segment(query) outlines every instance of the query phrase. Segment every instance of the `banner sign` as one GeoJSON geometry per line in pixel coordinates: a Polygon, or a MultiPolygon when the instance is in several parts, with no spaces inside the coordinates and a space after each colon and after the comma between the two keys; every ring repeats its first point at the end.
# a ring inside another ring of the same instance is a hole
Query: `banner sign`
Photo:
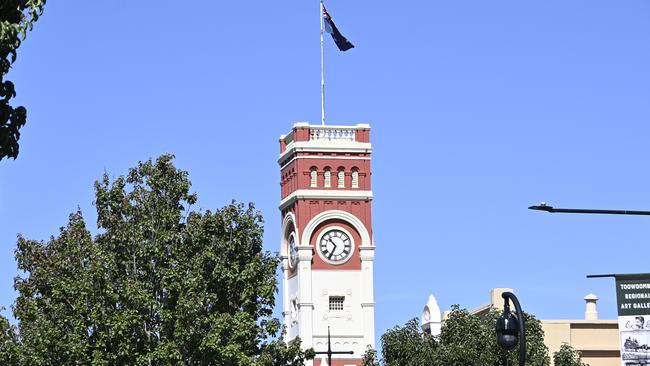
{"type": "Polygon", "coordinates": [[[621,342],[621,358],[622,366],[650,366],[650,274],[644,275],[616,275],[616,285],[619,329],[621,342]]]}

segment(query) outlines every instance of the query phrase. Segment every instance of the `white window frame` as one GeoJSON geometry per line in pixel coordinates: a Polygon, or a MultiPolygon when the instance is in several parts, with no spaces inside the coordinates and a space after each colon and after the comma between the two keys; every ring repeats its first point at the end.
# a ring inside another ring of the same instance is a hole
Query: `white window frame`
{"type": "Polygon", "coordinates": [[[317,176],[318,176],[316,168],[311,168],[310,171],[310,186],[311,188],[315,188],[318,186],[317,183],[317,176]]]}
{"type": "Polygon", "coordinates": [[[345,305],[345,296],[329,296],[328,303],[328,308],[330,312],[339,312],[344,311],[345,305]],[[335,307],[334,308],[331,306],[335,305],[335,307]],[[335,300],[334,302],[332,301],[335,300]]]}
{"type": "Polygon", "coordinates": [[[324,187],[326,188],[330,188],[331,186],[331,168],[327,167],[324,171],[324,187]]]}

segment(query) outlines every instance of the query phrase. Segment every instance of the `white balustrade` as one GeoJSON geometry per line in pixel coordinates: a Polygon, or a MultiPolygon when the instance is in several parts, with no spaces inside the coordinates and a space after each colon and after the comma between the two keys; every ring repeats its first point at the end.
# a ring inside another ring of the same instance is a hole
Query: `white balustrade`
{"type": "Polygon", "coordinates": [[[355,141],[355,128],[315,128],[311,127],[310,130],[310,141],[355,141]]]}

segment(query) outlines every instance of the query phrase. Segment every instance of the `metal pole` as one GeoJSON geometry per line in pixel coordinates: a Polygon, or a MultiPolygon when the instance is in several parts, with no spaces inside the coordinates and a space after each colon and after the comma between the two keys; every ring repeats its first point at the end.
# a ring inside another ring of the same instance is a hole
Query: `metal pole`
{"type": "Polygon", "coordinates": [[[321,115],[322,125],[325,125],[325,81],[324,50],[324,9],[323,0],[320,0],[320,24],[321,28],[320,33],[321,62],[321,115]]]}
{"type": "Polygon", "coordinates": [[[590,278],[604,278],[608,277],[623,278],[644,278],[650,276],[650,273],[627,273],[625,274],[602,274],[588,275],[585,277],[590,278]]]}
{"type": "Polygon", "coordinates": [[[589,209],[564,209],[558,208],[560,209],[555,209],[550,212],[559,213],[573,213],[596,214],[608,214],[629,215],[650,215],[650,212],[646,211],[619,210],[611,210],[589,209]]]}
{"type": "Polygon", "coordinates": [[[605,214],[628,215],[650,215],[650,211],[630,210],[614,210],[592,209],[587,209],[557,208],[545,204],[544,204],[527,207],[532,210],[545,211],[551,213],[570,213],[593,214],[605,214]]]}
{"type": "Polygon", "coordinates": [[[328,337],[327,335],[328,342],[327,340],[328,347],[327,351],[321,351],[313,352],[317,355],[321,354],[326,355],[327,355],[328,361],[328,366],[331,366],[332,362],[332,354],[336,354],[340,355],[347,354],[351,355],[355,353],[352,351],[332,351],[331,346],[331,344],[330,327],[328,325],[328,337]]]}
{"type": "Polygon", "coordinates": [[[585,277],[590,278],[603,278],[612,277],[616,277],[616,274],[599,274],[595,275],[588,275],[585,277]]]}
{"type": "Polygon", "coordinates": [[[516,296],[511,292],[504,292],[502,295],[506,302],[510,299],[515,306],[519,323],[519,366],[525,366],[526,354],[525,324],[524,316],[519,302],[516,296]]]}
{"type": "Polygon", "coordinates": [[[328,325],[328,366],[332,366],[332,356],[331,343],[330,332],[330,328],[328,325]]]}

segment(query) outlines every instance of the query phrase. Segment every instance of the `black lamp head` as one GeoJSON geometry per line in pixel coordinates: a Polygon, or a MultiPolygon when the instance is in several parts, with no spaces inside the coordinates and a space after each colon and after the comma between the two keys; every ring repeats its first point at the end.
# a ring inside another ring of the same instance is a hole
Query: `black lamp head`
{"type": "Polygon", "coordinates": [[[518,320],[510,311],[509,306],[506,306],[502,315],[497,320],[495,329],[497,337],[497,341],[500,346],[506,350],[510,350],[514,348],[518,345],[519,337],[519,324],[518,320]]]}
{"type": "Polygon", "coordinates": [[[528,209],[532,210],[545,211],[550,213],[554,212],[555,208],[552,206],[546,204],[546,202],[542,202],[541,204],[528,207],[528,209]]]}

